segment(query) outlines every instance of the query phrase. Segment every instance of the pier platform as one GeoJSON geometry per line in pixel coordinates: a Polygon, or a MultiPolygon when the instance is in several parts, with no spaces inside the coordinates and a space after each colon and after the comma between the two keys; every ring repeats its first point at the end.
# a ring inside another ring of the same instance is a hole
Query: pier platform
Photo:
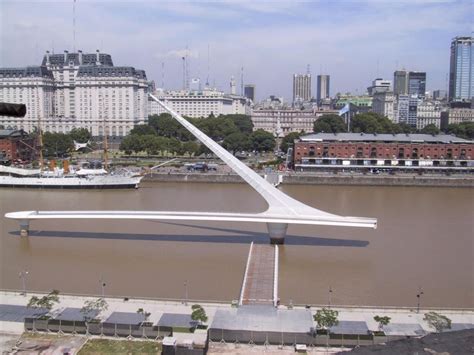
{"type": "Polygon", "coordinates": [[[239,301],[239,305],[271,305],[276,307],[278,304],[278,245],[265,245],[252,243],[249,252],[239,301]]]}

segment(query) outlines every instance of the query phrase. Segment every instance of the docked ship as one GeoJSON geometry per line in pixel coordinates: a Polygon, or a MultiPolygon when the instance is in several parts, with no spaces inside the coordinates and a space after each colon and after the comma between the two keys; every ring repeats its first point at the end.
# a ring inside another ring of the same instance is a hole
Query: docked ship
{"type": "Polygon", "coordinates": [[[141,180],[143,176],[134,175],[130,173],[122,174],[117,174],[109,173],[103,169],[82,169],[75,171],[68,171],[56,168],[51,171],[43,171],[40,169],[26,169],[0,165],[0,187],[46,188],[75,189],[100,189],[123,188],[138,188],[141,180]]]}

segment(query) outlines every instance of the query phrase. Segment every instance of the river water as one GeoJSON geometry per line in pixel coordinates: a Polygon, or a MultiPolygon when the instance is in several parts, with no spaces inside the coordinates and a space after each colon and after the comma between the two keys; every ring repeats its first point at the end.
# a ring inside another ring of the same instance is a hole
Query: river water
{"type": "MultiPolygon", "coordinates": [[[[50,220],[32,222],[30,238],[20,238],[17,222],[3,218],[5,212],[23,210],[164,210],[259,212],[266,208],[266,203],[249,187],[242,184],[145,183],[139,190],[68,190],[0,189],[0,289],[21,289],[20,271],[27,270],[26,284],[28,289],[47,291],[54,289],[70,293],[101,294],[100,278],[104,279],[106,295],[184,299],[186,282],[190,299],[231,301],[238,298],[250,242],[268,243],[265,226],[255,224],[190,222],[50,220]]],[[[420,287],[424,293],[421,299],[422,306],[453,307],[473,307],[474,293],[474,230],[473,226],[474,194],[472,189],[460,188],[322,186],[286,186],[281,187],[284,192],[310,205],[336,214],[378,218],[378,229],[307,226],[290,226],[285,246],[280,247],[280,269],[279,288],[281,303],[324,304],[328,302],[328,288],[332,289],[332,303],[342,305],[415,306],[420,287]]]]}

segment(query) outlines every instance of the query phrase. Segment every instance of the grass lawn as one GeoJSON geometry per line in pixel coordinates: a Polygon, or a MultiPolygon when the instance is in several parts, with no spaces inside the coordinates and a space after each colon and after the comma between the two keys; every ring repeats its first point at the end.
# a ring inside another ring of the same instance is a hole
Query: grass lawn
{"type": "Polygon", "coordinates": [[[90,339],[83,347],[77,355],[96,354],[138,354],[157,354],[161,353],[161,343],[150,341],[140,341],[120,340],[98,339],[90,339]]]}

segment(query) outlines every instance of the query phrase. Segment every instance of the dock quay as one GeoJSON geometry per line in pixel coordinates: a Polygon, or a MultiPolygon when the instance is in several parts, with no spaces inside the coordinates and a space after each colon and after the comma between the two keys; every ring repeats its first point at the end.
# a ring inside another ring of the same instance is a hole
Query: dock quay
{"type": "Polygon", "coordinates": [[[272,305],[276,307],[278,303],[278,245],[255,244],[252,242],[250,247],[239,301],[239,305],[272,305]]]}

